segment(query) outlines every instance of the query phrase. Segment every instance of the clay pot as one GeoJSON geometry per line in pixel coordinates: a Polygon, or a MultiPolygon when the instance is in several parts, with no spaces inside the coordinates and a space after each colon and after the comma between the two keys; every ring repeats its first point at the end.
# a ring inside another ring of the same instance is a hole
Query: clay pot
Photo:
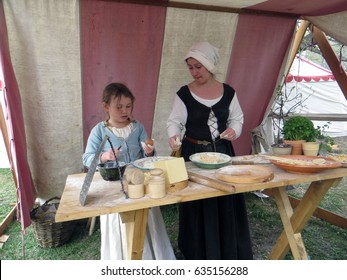
{"type": "Polygon", "coordinates": [[[317,156],[319,151],[319,143],[315,142],[306,142],[302,144],[303,150],[304,155],[309,156],[317,156]]]}
{"type": "Polygon", "coordinates": [[[284,140],[284,143],[288,144],[292,146],[292,149],[291,154],[294,155],[303,155],[303,151],[302,144],[306,142],[306,140],[284,140]]]}

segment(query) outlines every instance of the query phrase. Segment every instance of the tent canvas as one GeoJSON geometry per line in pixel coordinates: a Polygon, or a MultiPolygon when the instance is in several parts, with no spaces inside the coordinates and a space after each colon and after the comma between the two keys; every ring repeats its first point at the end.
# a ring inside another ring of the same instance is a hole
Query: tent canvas
{"type": "MultiPolygon", "coordinates": [[[[286,85],[284,90],[289,94],[290,98],[297,96],[299,97],[286,102],[284,108],[287,111],[294,106],[296,102],[303,100],[302,106],[297,107],[293,112],[295,114],[321,114],[333,116],[337,114],[347,114],[347,102],[331,71],[301,56],[297,56],[294,60],[286,80],[286,85]]],[[[330,137],[336,137],[347,136],[347,121],[332,121],[328,123],[325,121],[319,121],[313,120],[315,126],[323,127],[326,123],[329,127],[325,131],[330,137]]]]}
{"type": "MultiPolygon", "coordinates": [[[[173,96],[180,86],[190,81],[188,70],[182,58],[194,42],[208,40],[220,49],[221,60],[218,66],[217,79],[230,84],[235,88],[245,115],[243,133],[235,143],[235,150],[238,155],[251,153],[251,131],[262,122],[282,71],[282,66],[289,53],[298,18],[304,18],[318,26],[324,32],[347,44],[347,29],[343,28],[347,17],[346,0],[316,1],[313,6],[311,0],[220,0],[212,2],[207,0],[154,1],[148,0],[137,1],[57,0],[1,0],[0,5],[0,66],[4,71],[5,96],[9,107],[4,109],[9,113],[8,132],[11,143],[11,163],[18,177],[18,189],[32,191],[27,197],[21,195],[19,201],[28,203],[22,212],[28,212],[34,201],[34,187],[39,199],[45,199],[61,195],[67,175],[83,171],[81,157],[86,139],[91,128],[104,117],[100,104],[100,93],[106,84],[113,81],[125,82],[134,92],[136,96],[134,116],[143,122],[148,133],[156,140],[158,153],[164,155],[170,153],[167,142],[165,123],[172,105],[173,96]]],[[[27,218],[25,226],[31,223],[27,218]]]]}

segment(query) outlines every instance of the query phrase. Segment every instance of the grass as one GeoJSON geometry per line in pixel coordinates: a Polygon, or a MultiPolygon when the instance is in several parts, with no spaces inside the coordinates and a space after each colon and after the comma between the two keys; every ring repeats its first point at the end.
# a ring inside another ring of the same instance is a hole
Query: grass
{"type": "Polygon", "coordinates": [[[11,210],[12,209],[16,202],[16,191],[15,186],[13,180],[12,174],[9,169],[6,169],[0,168],[0,221],[3,221],[4,219],[11,210]]]}
{"type": "MultiPolygon", "coordinates": [[[[97,220],[94,233],[88,236],[87,219],[76,221],[76,227],[69,242],[62,246],[55,248],[43,248],[39,247],[35,238],[33,229],[30,225],[26,230],[25,241],[25,257],[22,253],[22,240],[20,222],[13,221],[4,233],[9,237],[0,250],[0,260],[20,260],[24,259],[33,260],[100,260],[100,228],[97,220]]],[[[245,194],[248,211],[254,255],[255,259],[262,260],[266,258],[282,230],[282,224],[274,200],[270,198],[259,198],[250,192],[245,194]]],[[[312,217],[302,233],[303,238],[308,254],[314,260],[347,260],[347,229],[342,229],[317,218],[312,217]]],[[[0,169],[0,216],[2,220],[12,208],[15,201],[15,190],[11,172],[7,169],[0,169]]],[[[330,190],[320,205],[347,218],[347,178],[344,178],[340,185],[330,190]]],[[[173,204],[161,208],[171,242],[178,259],[182,259],[177,247],[178,217],[178,204],[173,204]]],[[[299,185],[294,189],[288,192],[300,198],[307,186],[299,185]]],[[[292,259],[290,252],[285,259],[292,259]]]]}
{"type": "MultiPolygon", "coordinates": [[[[320,205],[321,208],[326,209],[339,215],[345,217],[347,217],[347,208],[346,204],[347,198],[347,189],[346,187],[342,187],[340,186],[346,185],[346,178],[344,178],[340,185],[335,188],[331,188],[329,191],[329,195],[325,196],[323,200],[320,205]]],[[[301,184],[296,186],[297,187],[293,189],[289,191],[288,190],[288,194],[293,196],[294,197],[298,198],[302,198],[307,189],[309,185],[307,184],[301,184]]]]}
{"type": "MultiPolygon", "coordinates": [[[[272,198],[261,199],[257,199],[251,194],[247,194],[246,199],[248,208],[255,258],[260,259],[265,259],[270,252],[277,238],[282,231],[282,224],[280,220],[279,214],[276,208],[275,202],[272,198]]],[[[313,216],[303,230],[302,235],[308,255],[314,260],[347,260],[347,229],[342,229],[313,216]]],[[[325,209],[332,211],[330,207],[333,203],[335,197],[339,197],[341,190],[346,191],[347,185],[347,178],[345,178],[341,185],[327,194],[321,205],[326,205],[325,209]]],[[[347,198],[345,195],[344,204],[345,210],[347,206],[347,198]]],[[[285,259],[292,259],[290,252],[285,259]]],[[[295,189],[288,192],[294,192],[295,189]]]]}
{"type": "MultiPolygon", "coordinates": [[[[13,221],[4,233],[10,237],[8,239],[0,250],[0,260],[20,260],[24,259],[33,260],[96,260],[100,259],[100,231],[98,225],[96,225],[96,229],[92,236],[88,236],[87,219],[76,221],[76,226],[68,243],[63,246],[52,248],[45,248],[39,247],[35,237],[33,227],[29,226],[26,230],[24,255],[23,257],[21,226],[19,221],[13,221]]],[[[13,181],[12,174],[9,169],[0,169],[0,218],[2,222],[13,206],[16,201],[16,192],[15,185],[13,181]]]]}
{"type": "Polygon", "coordinates": [[[89,237],[88,232],[85,219],[77,222],[71,238],[65,245],[54,248],[43,248],[38,245],[34,235],[33,229],[31,226],[27,228],[27,233],[25,236],[25,256],[23,256],[22,247],[21,227],[18,221],[13,222],[5,233],[9,238],[0,251],[0,260],[24,260],[22,259],[30,260],[100,260],[100,230],[98,229],[89,237]]]}

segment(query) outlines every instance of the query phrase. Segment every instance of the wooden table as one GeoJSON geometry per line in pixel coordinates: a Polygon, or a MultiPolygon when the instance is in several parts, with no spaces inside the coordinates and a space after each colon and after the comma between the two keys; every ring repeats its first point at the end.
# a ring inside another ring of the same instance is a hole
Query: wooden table
{"type": "Polygon", "coordinates": [[[85,206],[81,206],[79,200],[80,192],[86,173],[68,175],[65,187],[56,216],[56,222],[60,222],[98,216],[117,212],[121,214],[123,223],[126,223],[128,252],[129,259],[141,259],[142,255],[148,214],[148,209],[152,207],[227,195],[234,193],[243,193],[257,191],[265,189],[271,189],[276,201],[277,207],[282,220],[283,230],[268,258],[273,259],[283,259],[291,249],[294,259],[304,259],[308,258],[301,235],[302,230],[329,189],[339,184],[343,177],[347,176],[347,168],[332,169],[313,174],[297,174],[285,172],[271,164],[265,165],[274,171],[274,178],[270,181],[264,183],[246,184],[238,184],[224,183],[213,178],[214,170],[196,168],[191,162],[186,164],[190,179],[188,187],[174,193],[168,193],[165,198],[153,199],[146,196],[139,199],[126,199],[124,195],[120,190],[120,185],[119,181],[114,182],[104,181],[98,172],[95,173],[86,201],[85,206]],[[285,186],[312,182],[294,212],[288,198],[285,186]]]}

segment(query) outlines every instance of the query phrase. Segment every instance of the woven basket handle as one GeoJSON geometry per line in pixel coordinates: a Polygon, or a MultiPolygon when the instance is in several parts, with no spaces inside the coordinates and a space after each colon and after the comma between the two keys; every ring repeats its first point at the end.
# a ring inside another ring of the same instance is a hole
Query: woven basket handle
{"type": "Polygon", "coordinates": [[[51,202],[53,200],[59,200],[62,198],[58,197],[53,197],[51,198],[44,203],[43,205],[48,205],[50,201],[51,202]]]}

